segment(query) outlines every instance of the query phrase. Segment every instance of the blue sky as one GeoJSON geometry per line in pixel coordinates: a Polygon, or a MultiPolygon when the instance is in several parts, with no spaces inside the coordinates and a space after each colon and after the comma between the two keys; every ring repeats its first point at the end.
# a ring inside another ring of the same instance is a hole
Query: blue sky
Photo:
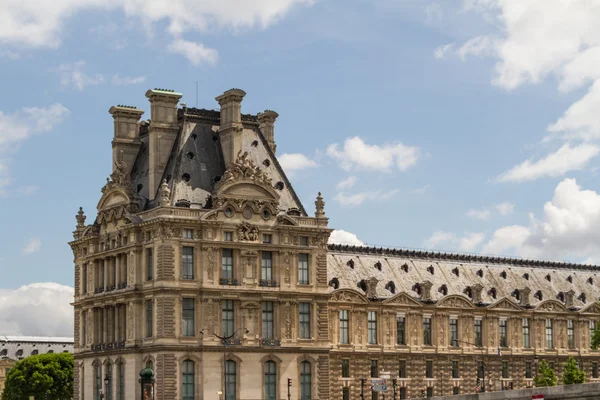
{"type": "Polygon", "coordinates": [[[78,207],[82,205],[91,224],[102,186],[111,169],[112,119],[107,110],[115,104],[134,105],[150,112],[144,92],[151,87],[172,88],[184,94],[183,102],[195,107],[198,81],[198,107],[217,109],[216,96],[235,86],[246,91],[242,112],[255,113],[271,108],[280,114],[274,129],[278,153],[305,207],[311,211],[317,191],[323,192],[331,227],[345,232],[336,232],[336,240],[371,244],[599,263],[600,201],[598,179],[600,80],[600,30],[594,22],[600,15],[599,2],[476,0],[455,1],[417,0],[362,0],[178,1],[66,0],[57,5],[48,0],[0,3],[0,13],[6,20],[0,28],[0,68],[3,84],[0,99],[0,261],[0,299],[14,299],[22,286],[44,281],[73,286],[72,254],[69,247],[78,207]]]}

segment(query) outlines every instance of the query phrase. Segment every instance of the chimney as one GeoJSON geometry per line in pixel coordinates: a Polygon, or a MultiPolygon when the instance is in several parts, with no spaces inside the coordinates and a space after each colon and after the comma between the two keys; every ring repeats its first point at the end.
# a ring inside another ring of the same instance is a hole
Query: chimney
{"type": "Polygon", "coordinates": [[[179,129],[177,117],[178,109],[177,105],[183,94],[167,89],[155,89],[146,91],[146,96],[149,100],[151,107],[151,114],[150,123],[148,131],[149,139],[149,161],[148,184],[148,196],[151,201],[155,197],[175,141],[179,129]]]}
{"type": "Polygon", "coordinates": [[[126,173],[130,172],[141,145],[139,138],[139,131],[138,122],[144,111],[131,106],[118,105],[110,108],[108,113],[112,114],[114,121],[114,138],[112,142],[112,171],[115,172],[115,166],[117,161],[126,164],[126,173]]]}
{"type": "Polygon", "coordinates": [[[246,93],[240,89],[231,89],[216,98],[220,106],[220,122],[219,133],[225,165],[227,166],[234,162],[235,158],[242,147],[241,135],[243,128],[241,117],[241,103],[246,93]]]}
{"type": "Polygon", "coordinates": [[[266,110],[262,113],[258,113],[258,120],[260,124],[260,129],[265,137],[273,153],[277,152],[276,151],[276,146],[274,138],[274,125],[275,121],[279,115],[277,112],[270,110],[266,110]]]}

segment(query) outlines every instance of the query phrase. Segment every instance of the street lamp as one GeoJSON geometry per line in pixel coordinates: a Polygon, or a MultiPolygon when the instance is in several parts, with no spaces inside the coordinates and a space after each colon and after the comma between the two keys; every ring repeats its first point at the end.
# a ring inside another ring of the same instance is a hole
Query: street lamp
{"type": "Polygon", "coordinates": [[[104,384],[106,396],[108,399],[110,396],[109,386],[110,380],[108,374],[105,374],[104,380],[104,384]]]}
{"type": "Polygon", "coordinates": [[[154,400],[154,374],[152,369],[147,367],[143,369],[139,372],[140,377],[139,381],[141,385],[141,400],[154,400]]]}
{"type": "MultiPolygon", "coordinates": [[[[236,330],[230,335],[226,336],[221,336],[217,335],[213,330],[212,334],[219,339],[223,345],[223,378],[222,376],[223,382],[223,400],[227,400],[227,385],[225,381],[226,363],[226,346],[229,340],[235,337],[235,336],[239,331],[244,330],[246,335],[251,332],[246,328],[240,328],[236,330]]],[[[200,329],[199,333],[204,335],[204,331],[200,329]]]]}

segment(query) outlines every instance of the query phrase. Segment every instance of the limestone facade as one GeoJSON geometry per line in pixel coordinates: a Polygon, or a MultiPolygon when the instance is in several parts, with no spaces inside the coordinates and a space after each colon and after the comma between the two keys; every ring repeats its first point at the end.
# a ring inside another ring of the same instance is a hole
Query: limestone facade
{"type": "Polygon", "coordinates": [[[599,278],[595,267],[327,244],[330,232],[321,194],[316,197],[314,214],[309,216],[277,161],[274,126],[278,113],[268,110],[257,115],[241,114],[242,89],[232,89],[217,98],[221,111],[193,109],[178,104],[182,95],[165,89],[148,90],[152,118],[140,122],[143,111],[126,105],[109,109],[114,119],[113,170],[103,189],[92,224],[80,208],[73,240],[75,288],[75,400],[118,400],[141,397],[138,372],[149,365],[156,374],[155,393],[157,400],[225,399],[230,400],[285,399],[291,378],[291,399],[354,399],[360,396],[362,378],[365,397],[378,397],[370,392],[371,380],[385,370],[398,381],[397,398],[417,396],[424,389],[435,395],[474,392],[479,367],[482,385],[488,390],[531,385],[536,359],[553,361],[558,372],[569,354],[577,357],[595,378],[600,354],[589,349],[590,328],[598,318],[599,278]]]}

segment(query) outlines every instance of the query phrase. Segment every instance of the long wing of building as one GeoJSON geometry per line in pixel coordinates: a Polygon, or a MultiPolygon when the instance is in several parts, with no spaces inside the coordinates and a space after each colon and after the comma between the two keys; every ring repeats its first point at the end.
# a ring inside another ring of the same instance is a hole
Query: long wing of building
{"type": "Polygon", "coordinates": [[[232,88],[216,98],[220,111],[190,108],[180,103],[181,93],[158,88],[145,93],[150,103],[150,120],[140,120],[145,111],[129,106],[113,106],[112,172],[104,187],[92,222],[80,208],[71,246],[75,256],[75,400],[140,398],[139,372],[145,368],[153,370],[155,399],[224,399],[228,400],[277,399],[347,399],[396,393],[398,398],[530,387],[540,359],[550,362],[560,378],[566,357],[575,355],[591,380],[597,380],[600,354],[590,346],[599,313],[600,280],[598,267],[564,263],[327,244],[331,231],[321,194],[316,195],[312,216],[307,213],[277,160],[274,123],[279,114],[269,110],[255,115],[241,114],[244,91],[232,88]]]}

